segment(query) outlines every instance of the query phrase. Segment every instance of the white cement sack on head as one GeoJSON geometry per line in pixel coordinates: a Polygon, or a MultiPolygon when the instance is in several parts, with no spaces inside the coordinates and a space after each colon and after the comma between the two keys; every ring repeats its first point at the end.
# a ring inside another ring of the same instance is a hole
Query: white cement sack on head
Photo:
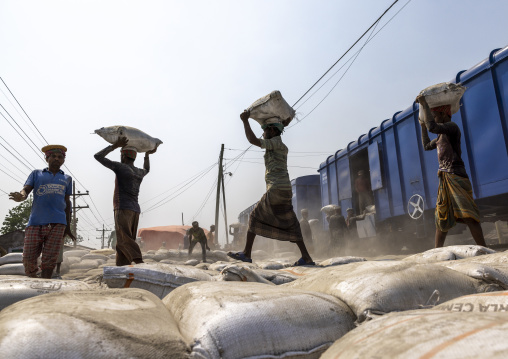
{"type": "Polygon", "coordinates": [[[107,256],[114,254],[116,254],[116,252],[114,249],[106,248],[104,249],[91,250],[89,253],[90,254],[95,254],[107,256]]]}
{"type": "Polygon", "coordinates": [[[434,307],[433,310],[441,310],[455,312],[467,312],[492,313],[490,312],[508,313],[508,291],[502,291],[500,292],[491,292],[465,296],[450,300],[434,307]]]}
{"type": "MultiPolygon", "coordinates": [[[[428,87],[420,92],[419,96],[420,95],[424,96],[430,108],[432,108],[447,105],[451,105],[451,113],[454,114],[459,111],[460,105],[460,100],[465,92],[466,88],[460,84],[448,83],[440,83],[435,85],[428,87]]],[[[420,111],[419,120],[424,122],[424,116],[423,111],[420,111]]]]}
{"type": "Polygon", "coordinates": [[[151,292],[160,298],[164,297],[174,289],[185,284],[197,281],[211,281],[212,277],[207,273],[199,269],[187,266],[173,265],[155,262],[156,263],[144,263],[135,265],[116,267],[104,267],[103,281],[111,288],[139,288],[147,290],[151,292]]]}
{"type": "Polygon", "coordinates": [[[87,260],[83,260],[78,263],[73,263],[75,264],[70,265],[70,269],[73,270],[79,270],[77,269],[87,270],[97,268],[101,263],[102,265],[102,261],[89,259],[87,260]]]}
{"type": "Polygon", "coordinates": [[[457,261],[440,262],[434,264],[441,265],[464,274],[470,277],[481,280],[487,283],[497,284],[504,289],[508,289],[508,264],[488,264],[478,263],[470,261],[456,260],[457,261]]]}
{"type": "Polygon", "coordinates": [[[361,262],[366,261],[366,259],[361,257],[346,256],[344,257],[338,257],[330,258],[319,263],[320,266],[326,267],[330,266],[341,265],[357,262],[361,262]]]}
{"type": "Polygon", "coordinates": [[[177,320],[184,340],[192,347],[192,358],[226,359],[249,358],[317,358],[332,343],[353,328],[354,316],[345,304],[333,297],[317,293],[295,290],[284,290],[279,287],[263,285],[258,283],[216,282],[210,283],[200,282],[185,285],[175,290],[162,300],[163,302],[177,320]]]}
{"type": "Polygon", "coordinates": [[[508,335],[508,315],[503,313],[479,313],[447,312],[423,309],[399,313],[392,313],[366,323],[351,331],[333,344],[323,355],[321,359],[350,358],[402,359],[411,358],[431,358],[435,359],[462,358],[476,359],[481,358],[505,358],[508,350],[508,341],[504,340],[508,335]]]}
{"type": "Polygon", "coordinates": [[[242,225],[242,223],[236,222],[235,223],[231,223],[229,226],[232,228],[237,229],[235,228],[240,228],[242,225]]]}
{"type": "Polygon", "coordinates": [[[405,258],[402,260],[418,263],[430,263],[434,262],[455,260],[464,258],[482,256],[482,255],[496,253],[496,251],[482,246],[474,245],[458,245],[454,246],[450,246],[431,249],[405,258]]]}
{"type": "Polygon", "coordinates": [[[23,263],[22,253],[9,253],[2,257],[0,257],[0,265],[8,264],[23,263]]]}
{"type": "Polygon", "coordinates": [[[287,120],[284,124],[286,127],[295,115],[295,111],[284,99],[279,91],[274,91],[269,94],[257,100],[249,106],[247,110],[250,111],[250,118],[256,120],[260,125],[264,125],[266,121],[275,117],[281,120],[287,120]]]}
{"type": "Polygon", "coordinates": [[[353,263],[343,266],[328,267],[313,275],[309,275],[283,286],[286,287],[317,291],[336,296],[347,304],[357,316],[359,323],[372,318],[372,313],[380,314],[395,311],[405,311],[441,303],[464,295],[501,290],[499,286],[483,282],[442,266],[427,264],[417,264],[393,261],[394,262],[363,262],[353,263]]]}
{"type": "Polygon", "coordinates": [[[31,278],[24,276],[0,276],[0,310],[10,305],[25,299],[44,294],[80,290],[90,290],[91,288],[86,284],[82,282],[70,280],[69,281],[52,279],[31,278]]]}
{"type": "Polygon", "coordinates": [[[24,265],[21,263],[13,263],[11,264],[5,264],[0,266],[0,275],[15,275],[24,276],[25,274],[24,265]]]}
{"type": "Polygon", "coordinates": [[[122,126],[119,125],[115,126],[104,127],[94,132],[113,145],[119,138],[124,137],[128,138],[128,146],[135,148],[139,152],[145,152],[150,151],[156,148],[163,143],[160,139],[152,137],[140,130],[132,127],[126,126],[122,126]]]}
{"type": "Polygon", "coordinates": [[[174,319],[158,298],[149,292],[137,289],[123,289],[121,290],[64,292],[44,295],[18,302],[0,312],[0,352],[4,358],[102,358],[188,358],[189,349],[183,341],[174,319]]]}
{"type": "Polygon", "coordinates": [[[322,207],[320,211],[326,214],[333,214],[338,206],[337,205],[331,204],[332,205],[327,205],[323,207],[322,207]]]}
{"type": "Polygon", "coordinates": [[[64,257],[77,257],[81,258],[82,257],[90,252],[89,250],[71,250],[69,251],[65,251],[63,254],[64,257]]]}

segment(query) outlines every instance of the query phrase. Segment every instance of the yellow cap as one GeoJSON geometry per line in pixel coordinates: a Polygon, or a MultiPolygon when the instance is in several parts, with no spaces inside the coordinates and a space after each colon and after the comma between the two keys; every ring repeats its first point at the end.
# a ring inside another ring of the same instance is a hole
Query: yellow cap
{"type": "Polygon", "coordinates": [[[41,150],[44,154],[45,153],[50,150],[57,149],[59,149],[66,153],[67,149],[65,146],[59,145],[46,145],[48,146],[44,146],[41,150]]]}

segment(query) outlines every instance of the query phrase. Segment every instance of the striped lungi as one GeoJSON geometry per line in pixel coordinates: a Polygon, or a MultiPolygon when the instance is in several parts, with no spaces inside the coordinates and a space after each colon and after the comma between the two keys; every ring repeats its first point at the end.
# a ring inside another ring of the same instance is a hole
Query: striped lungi
{"type": "Polygon", "coordinates": [[[438,171],[439,181],[439,186],[435,214],[436,227],[443,232],[448,232],[451,228],[455,226],[456,222],[463,222],[463,219],[471,218],[480,223],[480,215],[479,210],[473,198],[472,187],[470,181],[467,177],[463,177],[450,173],[438,171]]]}
{"type": "Polygon", "coordinates": [[[299,222],[293,209],[292,202],[292,190],[269,189],[256,205],[250,215],[248,231],[264,237],[270,238],[282,241],[298,242],[303,240],[303,238],[299,222]]]}
{"type": "Polygon", "coordinates": [[[63,242],[66,225],[62,224],[49,224],[51,225],[30,226],[26,228],[25,233],[23,253],[23,263],[27,276],[32,276],[36,274],[38,269],[37,260],[42,251],[42,258],[41,269],[54,269],[59,254],[61,243],[63,242]]]}

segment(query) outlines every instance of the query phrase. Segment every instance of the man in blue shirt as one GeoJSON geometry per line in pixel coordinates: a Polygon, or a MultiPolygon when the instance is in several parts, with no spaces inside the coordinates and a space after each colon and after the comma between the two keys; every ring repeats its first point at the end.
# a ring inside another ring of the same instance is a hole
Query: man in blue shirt
{"type": "Polygon", "coordinates": [[[33,203],[28,225],[25,231],[23,254],[23,262],[26,275],[35,278],[38,268],[37,260],[42,252],[41,277],[50,279],[58,257],[61,245],[66,234],[74,240],[76,240],[70,229],[70,223],[71,207],[70,196],[72,192],[72,178],[59,169],[65,161],[66,147],[59,145],[49,145],[42,148],[49,167],[42,170],[34,170],[30,175],[21,191],[9,193],[9,198],[17,202],[23,202],[34,189],[33,203]]]}

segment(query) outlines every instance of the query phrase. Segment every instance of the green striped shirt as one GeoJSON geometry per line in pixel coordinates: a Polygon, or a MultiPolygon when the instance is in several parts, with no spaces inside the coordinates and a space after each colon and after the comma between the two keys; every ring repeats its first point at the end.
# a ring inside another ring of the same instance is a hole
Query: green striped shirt
{"type": "Polygon", "coordinates": [[[267,190],[269,189],[292,190],[287,167],[287,159],[288,149],[282,141],[281,136],[276,136],[268,140],[261,139],[261,148],[266,149],[264,157],[266,171],[265,172],[265,179],[267,190]]]}

